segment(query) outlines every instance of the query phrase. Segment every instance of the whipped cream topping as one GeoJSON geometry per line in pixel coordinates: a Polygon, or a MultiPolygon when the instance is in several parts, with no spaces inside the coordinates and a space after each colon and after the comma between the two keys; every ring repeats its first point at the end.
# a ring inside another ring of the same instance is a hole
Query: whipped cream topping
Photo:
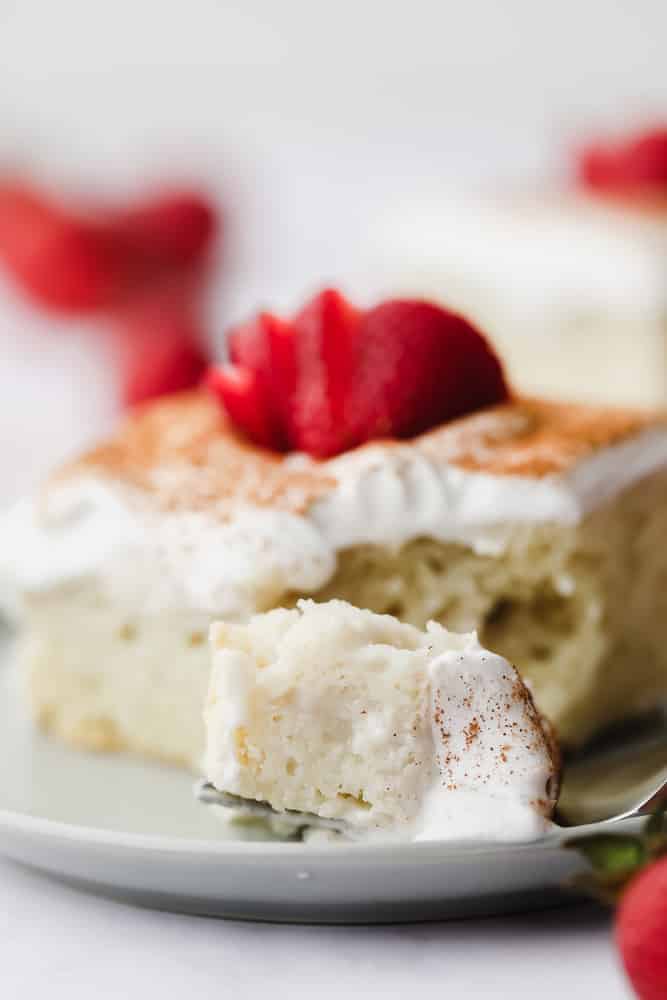
{"type": "Polygon", "coordinates": [[[22,501],[0,522],[0,605],[16,612],[23,596],[81,583],[96,585],[117,604],[148,613],[171,609],[191,609],[238,621],[276,604],[286,592],[314,593],[327,583],[335,573],[338,550],[369,542],[396,547],[422,536],[466,545],[481,554],[500,554],[516,524],[553,522],[574,523],[634,482],[667,464],[667,430],[656,426],[616,445],[598,450],[562,475],[541,476],[493,475],[450,464],[408,444],[388,448],[369,446],[326,463],[338,484],[299,513],[244,505],[225,518],[214,511],[164,511],[146,491],[89,470],[52,484],[38,501],[22,501]]]}
{"type": "Polygon", "coordinates": [[[258,610],[270,607],[288,590],[316,591],[329,580],[335,569],[335,557],[308,520],[282,511],[249,508],[242,510],[228,522],[200,512],[160,512],[139,491],[103,478],[83,477],[55,486],[40,502],[22,501],[7,515],[0,532],[0,603],[13,615],[20,614],[21,594],[37,594],[77,583],[97,585],[110,600],[139,614],[186,609],[219,614],[229,620],[242,620],[258,610]]]}
{"type": "Polygon", "coordinates": [[[539,718],[515,670],[504,658],[483,648],[474,633],[460,637],[464,648],[448,650],[434,658],[429,665],[432,709],[431,721],[435,764],[415,828],[414,839],[461,839],[526,840],[542,836],[551,825],[547,816],[555,789],[554,764],[546,748],[539,718]]]}
{"type": "Polygon", "coordinates": [[[330,471],[338,478],[338,487],[313,505],[308,515],[329,545],[338,550],[357,544],[372,543],[399,546],[417,537],[431,537],[444,542],[459,542],[482,554],[500,554],[513,527],[520,523],[575,523],[628,486],[667,464],[667,429],[654,427],[628,440],[600,450],[575,465],[564,475],[544,476],[494,475],[467,469],[435,459],[409,445],[392,448],[370,447],[344,455],[328,464],[330,471]]]}
{"type": "MultiPolygon", "coordinates": [[[[615,310],[637,314],[663,314],[667,308],[667,212],[649,213],[578,193],[517,198],[491,198],[458,193],[436,194],[424,204],[408,204],[377,228],[376,243],[381,245],[389,283],[425,294],[436,291],[455,296],[457,279],[481,290],[493,290],[539,315],[550,309],[600,310],[606,314],[615,310]]],[[[534,331],[537,336],[544,324],[536,323],[534,331]]]]}

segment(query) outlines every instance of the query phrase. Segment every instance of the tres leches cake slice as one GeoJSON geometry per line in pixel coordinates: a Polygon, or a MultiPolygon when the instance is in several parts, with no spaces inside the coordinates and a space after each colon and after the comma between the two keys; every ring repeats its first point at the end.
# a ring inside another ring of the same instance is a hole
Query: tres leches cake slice
{"type": "Polygon", "coordinates": [[[300,600],[295,610],[278,609],[253,617],[247,625],[215,624],[212,629],[213,668],[205,713],[207,736],[205,767],[208,780],[223,792],[269,803],[276,811],[293,810],[344,821],[346,833],[421,839],[531,839],[547,831],[557,791],[557,756],[549,736],[517,671],[503,658],[482,648],[475,634],[457,635],[432,622],[425,631],[337,600],[322,604],[300,600]]]}
{"type": "Polygon", "coordinates": [[[16,507],[2,527],[0,588],[21,611],[25,667],[34,717],[44,729],[79,747],[130,751],[197,767],[204,747],[202,712],[209,668],[205,637],[212,620],[243,623],[254,613],[295,605],[300,597],[337,598],[422,628],[430,619],[461,632],[477,630],[482,644],[514,662],[565,745],[580,744],[609,723],[663,703],[667,692],[667,427],[662,415],[510,397],[498,362],[486,342],[464,319],[428,303],[394,301],[360,312],[334,292],[323,292],[290,322],[266,314],[230,335],[231,365],[214,370],[207,389],[152,403],[132,414],[114,438],[56,474],[36,499],[16,507]]]}

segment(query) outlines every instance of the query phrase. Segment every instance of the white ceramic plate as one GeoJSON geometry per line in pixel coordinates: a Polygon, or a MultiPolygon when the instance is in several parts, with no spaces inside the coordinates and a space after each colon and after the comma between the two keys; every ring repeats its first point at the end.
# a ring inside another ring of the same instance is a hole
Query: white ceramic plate
{"type": "Polygon", "coordinates": [[[0,673],[0,851],[12,859],[85,888],[156,907],[205,914],[255,919],[342,922],[384,922],[485,914],[549,905],[559,900],[559,887],[582,864],[573,852],[562,849],[557,835],[538,843],[512,845],[419,843],[396,846],[285,843],[269,839],[257,829],[222,824],[211,810],[194,801],[191,776],[164,767],[147,765],[117,756],[86,755],[67,750],[34,732],[25,715],[18,679],[6,649],[0,673]]]}

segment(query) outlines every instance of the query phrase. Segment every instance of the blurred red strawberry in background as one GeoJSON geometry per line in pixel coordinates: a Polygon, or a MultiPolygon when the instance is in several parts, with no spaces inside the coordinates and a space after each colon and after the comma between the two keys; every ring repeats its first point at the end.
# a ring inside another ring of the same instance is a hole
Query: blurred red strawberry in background
{"type": "Polygon", "coordinates": [[[119,294],[121,287],[122,263],[116,252],[113,239],[103,226],[88,219],[76,217],[37,192],[20,184],[6,183],[0,186],[0,260],[8,273],[25,294],[40,306],[64,312],[77,313],[100,309],[110,305],[119,294]]]}
{"type": "Polygon", "coordinates": [[[115,326],[115,337],[120,366],[122,400],[125,405],[132,406],[163,395],[187,389],[199,384],[210,362],[204,329],[196,305],[173,294],[158,292],[127,309],[115,326]]]}
{"type": "Polygon", "coordinates": [[[578,177],[583,185],[598,192],[611,195],[654,197],[667,195],[667,126],[658,126],[649,130],[618,139],[597,141],[580,151],[578,159],[578,177]]]}
{"type": "Polygon", "coordinates": [[[153,273],[169,269],[180,269],[199,266],[203,263],[209,251],[218,226],[217,214],[208,200],[195,190],[175,189],[137,203],[134,207],[110,217],[109,227],[116,243],[132,262],[136,273],[153,273]]]}
{"type": "Polygon", "coordinates": [[[70,316],[95,313],[110,321],[119,359],[122,401],[128,405],[197,385],[210,360],[200,309],[201,299],[209,273],[208,264],[221,227],[219,215],[210,200],[197,190],[182,187],[166,189],[112,211],[105,207],[83,211],[48,196],[24,182],[0,180],[0,264],[22,293],[38,307],[70,316]]]}

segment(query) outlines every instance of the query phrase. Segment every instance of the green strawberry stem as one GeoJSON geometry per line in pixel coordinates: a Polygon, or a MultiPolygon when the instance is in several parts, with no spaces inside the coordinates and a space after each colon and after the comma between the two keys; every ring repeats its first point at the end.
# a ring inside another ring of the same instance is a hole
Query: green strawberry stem
{"type": "Polygon", "coordinates": [[[591,870],[576,876],[570,881],[570,886],[608,905],[616,904],[630,880],[649,864],[667,854],[667,799],[648,819],[637,835],[623,834],[594,834],[566,841],[564,847],[580,852],[589,863],[591,870]]]}

